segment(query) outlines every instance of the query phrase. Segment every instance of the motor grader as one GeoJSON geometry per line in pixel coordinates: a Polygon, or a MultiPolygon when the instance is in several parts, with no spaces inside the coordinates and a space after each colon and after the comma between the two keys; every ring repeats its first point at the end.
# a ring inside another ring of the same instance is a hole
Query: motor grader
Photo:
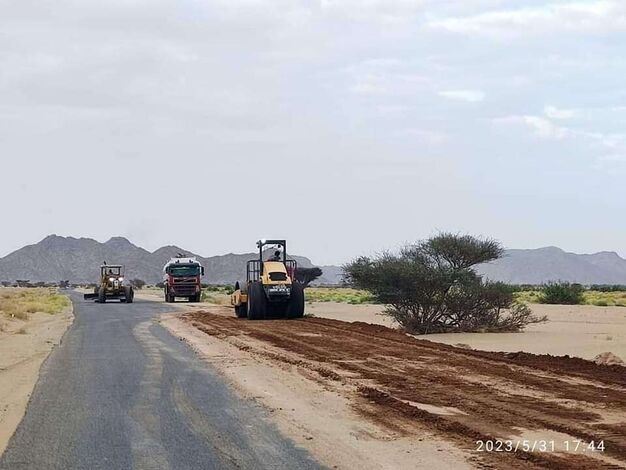
{"type": "Polygon", "coordinates": [[[286,240],[267,240],[263,239],[256,242],[259,253],[259,258],[248,261],[246,267],[246,282],[236,282],[234,292],[231,296],[231,304],[234,308],[237,317],[253,320],[264,319],[270,317],[302,318],[304,314],[305,303],[304,286],[295,279],[297,267],[297,261],[287,258],[286,240]],[[264,261],[265,251],[273,251],[269,248],[275,248],[273,255],[264,261]]]}
{"type": "Polygon", "coordinates": [[[133,288],[129,283],[125,281],[124,275],[125,267],[122,265],[108,265],[105,263],[100,266],[100,282],[94,289],[94,293],[84,294],[84,300],[94,300],[99,303],[104,303],[108,300],[113,300],[118,299],[122,302],[128,303],[132,303],[134,299],[134,292],[133,288]]]}

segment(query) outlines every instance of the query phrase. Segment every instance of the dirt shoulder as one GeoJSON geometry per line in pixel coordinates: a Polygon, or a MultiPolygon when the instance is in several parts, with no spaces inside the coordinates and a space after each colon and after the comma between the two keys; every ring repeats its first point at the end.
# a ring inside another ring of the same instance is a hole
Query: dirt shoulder
{"type": "MultiPolygon", "coordinates": [[[[465,344],[474,349],[489,351],[505,351],[510,352],[523,351],[535,354],[568,355],[591,360],[599,354],[610,351],[626,361],[626,307],[602,307],[587,305],[551,305],[529,304],[535,315],[548,317],[548,322],[530,326],[520,333],[456,333],[427,335],[424,339],[451,345],[465,344]]],[[[352,322],[357,321],[393,327],[394,325],[389,317],[381,314],[384,309],[382,305],[353,305],[342,303],[326,302],[307,304],[307,312],[319,317],[352,322]]]]}
{"type": "Polygon", "coordinates": [[[164,325],[195,348],[246,396],[256,399],[272,410],[283,431],[329,466],[340,468],[460,468],[464,466],[496,468],[601,468],[605,466],[626,464],[626,377],[621,366],[599,366],[580,359],[516,353],[501,353],[467,350],[412,338],[382,326],[315,318],[294,321],[278,320],[251,322],[234,318],[229,308],[209,307],[204,311],[188,312],[163,319],[164,325]],[[526,439],[553,442],[556,450],[547,452],[476,452],[476,440],[522,440],[526,439]],[[604,452],[567,453],[565,447],[579,439],[589,442],[603,440],[604,452]]]}
{"type": "Polygon", "coordinates": [[[43,362],[55,346],[59,344],[63,335],[73,320],[72,307],[67,307],[63,312],[54,314],[40,313],[33,313],[25,320],[0,316],[0,455],[4,451],[8,442],[24,415],[30,396],[39,376],[39,370],[43,362]]]}
{"type": "MultiPolygon", "coordinates": [[[[443,439],[438,438],[427,429],[423,429],[419,437],[409,436],[402,430],[387,427],[365,418],[355,408],[350,396],[357,391],[352,385],[347,396],[343,385],[325,379],[323,369],[313,370],[291,354],[252,337],[223,339],[207,334],[194,326],[194,317],[204,313],[192,312],[182,314],[169,314],[161,318],[162,324],[176,336],[186,341],[204,359],[217,369],[235,390],[246,399],[257,401],[271,411],[274,421],[282,432],[330,468],[347,469],[359,468],[371,469],[431,468],[435,469],[472,468],[468,461],[471,456],[443,439]]],[[[232,314],[231,309],[220,307],[207,307],[224,315],[232,314]]]]}

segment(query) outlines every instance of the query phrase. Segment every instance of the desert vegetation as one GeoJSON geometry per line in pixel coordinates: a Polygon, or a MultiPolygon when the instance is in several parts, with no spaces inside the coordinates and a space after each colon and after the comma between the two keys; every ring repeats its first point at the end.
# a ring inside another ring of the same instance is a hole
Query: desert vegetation
{"type": "Polygon", "coordinates": [[[550,304],[573,305],[581,304],[583,301],[583,297],[584,289],[582,285],[574,283],[562,282],[551,282],[542,286],[541,290],[540,290],[539,303],[550,304]]]}
{"type": "Polygon", "coordinates": [[[323,272],[320,267],[316,267],[308,268],[298,267],[295,274],[296,280],[302,284],[305,288],[309,286],[309,284],[317,279],[322,276],[323,272]]]}
{"type": "Polygon", "coordinates": [[[234,291],[234,287],[229,285],[207,285],[202,289],[201,300],[200,301],[217,305],[226,305],[230,303],[230,296],[234,291]]]}
{"type": "Polygon", "coordinates": [[[134,288],[139,290],[145,287],[146,286],[146,282],[144,280],[140,279],[134,279],[130,281],[131,284],[134,288]]]}
{"type": "Polygon", "coordinates": [[[344,288],[310,287],[306,291],[306,300],[310,302],[331,302],[355,304],[359,304],[376,303],[376,300],[372,294],[365,290],[361,290],[348,287],[344,288]]]}
{"type": "Polygon", "coordinates": [[[546,321],[545,317],[536,317],[526,305],[515,301],[513,288],[498,282],[486,282],[475,271],[474,266],[500,258],[504,252],[502,246],[494,240],[447,233],[443,233],[434,237],[402,248],[399,253],[386,252],[374,257],[361,257],[343,266],[347,281],[356,288],[369,291],[375,300],[387,306],[386,313],[408,332],[419,334],[466,331],[519,331],[529,324],[546,321]]]}
{"type": "Polygon", "coordinates": [[[66,296],[58,294],[55,289],[28,289],[6,288],[0,290],[0,314],[12,318],[27,320],[30,314],[40,312],[51,314],[59,313],[71,304],[66,296]]]}
{"type": "Polygon", "coordinates": [[[567,305],[590,305],[606,307],[626,307],[626,286],[616,285],[595,285],[586,287],[579,284],[572,284],[564,282],[553,282],[540,286],[525,286],[521,288],[518,286],[513,286],[515,293],[515,297],[519,302],[530,303],[556,304],[567,305]]]}

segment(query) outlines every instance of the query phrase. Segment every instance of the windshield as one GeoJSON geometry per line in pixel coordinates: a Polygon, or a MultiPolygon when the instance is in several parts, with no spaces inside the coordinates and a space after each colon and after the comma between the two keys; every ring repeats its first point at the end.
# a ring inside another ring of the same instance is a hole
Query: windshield
{"type": "Polygon", "coordinates": [[[103,267],[102,270],[106,275],[113,276],[120,276],[121,274],[121,267],[103,267]]]}
{"type": "Polygon", "coordinates": [[[200,267],[196,265],[182,265],[180,266],[172,266],[168,267],[168,273],[174,276],[196,276],[200,274],[200,267]]]}

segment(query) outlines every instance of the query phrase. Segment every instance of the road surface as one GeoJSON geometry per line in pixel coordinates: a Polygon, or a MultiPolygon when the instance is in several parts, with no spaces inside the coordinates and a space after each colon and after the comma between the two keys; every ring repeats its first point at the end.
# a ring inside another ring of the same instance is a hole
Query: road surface
{"type": "Polygon", "coordinates": [[[54,350],[43,366],[25,416],[0,460],[0,469],[230,469],[307,469],[320,468],[307,453],[279,434],[260,407],[237,398],[214,371],[198,359],[188,346],[171,335],[155,321],[159,314],[172,309],[169,305],[137,299],[132,305],[115,302],[100,304],[82,300],[80,294],[72,293],[76,318],[59,347],[54,350]]]}

